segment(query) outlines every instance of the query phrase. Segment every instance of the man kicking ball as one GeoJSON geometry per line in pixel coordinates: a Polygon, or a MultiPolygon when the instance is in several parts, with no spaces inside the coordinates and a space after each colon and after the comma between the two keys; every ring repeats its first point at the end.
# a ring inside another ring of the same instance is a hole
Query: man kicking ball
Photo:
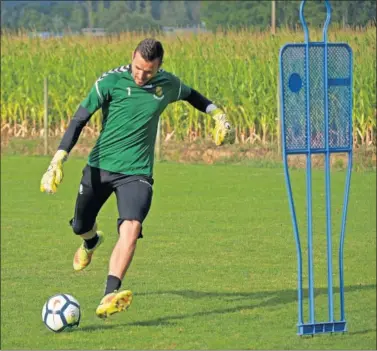
{"type": "Polygon", "coordinates": [[[132,63],[126,66],[118,67],[103,74],[94,84],[87,97],[82,101],[73,117],[49,166],[42,178],[40,188],[42,192],[55,193],[63,178],[63,163],[76,143],[83,128],[95,112],[101,108],[103,116],[102,129],[95,145],[89,155],[80,183],[73,216],[70,222],[74,233],[82,238],[83,242],[74,255],[73,267],[76,272],[82,270],[90,264],[94,252],[102,243],[104,239],[102,232],[98,230],[96,220],[98,213],[111,194],[115,193],[119,215],[117,222],[119,237],[110,257],[108,276],[103,298],[96,310],[96,314],[102,318],[127,309],[132,301],[132,292],[128,290],[119,291],[123,279],[131,263],[136,247],[137,239],[142,237],[142,225],[150,209],[152,197],[154,153],[156,136],[159,117],[169,104],[181,100],[186,101],[200,111],[210,114],[216,122],[214,138],[217,146],[226,142],[234,143],[235,134],[223,111],[201,94],[183,83],[174,75],[161,69],[164,52],[161,42],[151,39],[145,39],[139,43],[132,55],[132,63]]]}

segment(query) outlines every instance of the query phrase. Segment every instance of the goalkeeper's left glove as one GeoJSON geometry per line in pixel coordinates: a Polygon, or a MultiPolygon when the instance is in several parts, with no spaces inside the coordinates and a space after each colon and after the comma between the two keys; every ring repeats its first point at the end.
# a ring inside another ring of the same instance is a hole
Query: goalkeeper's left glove
{"type": "Polygon", "coordinates": [[[233,144],[235,141],[235,131],[227,119],[226,114],[220,109],[218,108],[209,113],[216,122],[215,128],[213,133],[214,139],[216,145],[219,146],[225,143],[233,144]]]}
{"type": "Polygon", "coordinates": [[[58,150],[54,156],[47,170],[44,174],[41,180],[40,189],[42,192],[51,193],[56,193],[57,189],[57,185],[61,183],[63,179],[63,170],[62,163],[67,159],[68,153],[63,150],[58,150]]]}

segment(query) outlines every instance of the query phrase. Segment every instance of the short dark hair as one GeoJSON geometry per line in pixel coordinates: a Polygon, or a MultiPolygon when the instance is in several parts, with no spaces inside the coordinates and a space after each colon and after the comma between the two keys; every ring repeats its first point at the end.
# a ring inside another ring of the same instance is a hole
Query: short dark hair
{"type": "Polygon", "coordinates": [[[160,60],[160,64],[162,63],[163,59],[164,51],[161,42],[151,38],[147,38],[147,39],[142,40],[138,45],[135,50],[135,52],[139,52],[143,59],[147,61],[152,61],[158,58],[160,60]]]}

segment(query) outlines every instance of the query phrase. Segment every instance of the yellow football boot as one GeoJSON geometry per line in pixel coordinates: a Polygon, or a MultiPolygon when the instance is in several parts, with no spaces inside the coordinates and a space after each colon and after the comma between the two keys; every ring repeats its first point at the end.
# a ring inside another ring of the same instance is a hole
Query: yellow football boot
{"type": "Polygon", "coordinates": [[[94,248],[90,249],[87,249],[84,244],[84,240],[81,245],[77,250],[74,256],[73,263],[73,267],[75,271],[79,271],[84,269],[85,268],[90,264],[94,251],[101,245],[104,240],[104,237],[102,232],[97,230],[97,234],[99,238],[97,243],[94,248]]]}
{"type": "Polygon", "coordinates": [[[104,319],[115,313],[124,311],[129,308],[132,302],[133,297],[132,292],[128,290],[118,292],[110,293],[104,296],[96,310],[96,315],[99,317],[104,319]]]}

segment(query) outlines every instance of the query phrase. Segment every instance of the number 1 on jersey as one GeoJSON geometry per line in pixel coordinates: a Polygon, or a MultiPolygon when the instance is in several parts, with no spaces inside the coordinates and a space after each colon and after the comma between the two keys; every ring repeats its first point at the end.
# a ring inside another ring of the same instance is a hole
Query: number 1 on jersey
{"type": "Polygon", "coordinates": [[[131,88],[129,87],[127,87],[128,95],[129,97],[131,94],[131,88]]]}

